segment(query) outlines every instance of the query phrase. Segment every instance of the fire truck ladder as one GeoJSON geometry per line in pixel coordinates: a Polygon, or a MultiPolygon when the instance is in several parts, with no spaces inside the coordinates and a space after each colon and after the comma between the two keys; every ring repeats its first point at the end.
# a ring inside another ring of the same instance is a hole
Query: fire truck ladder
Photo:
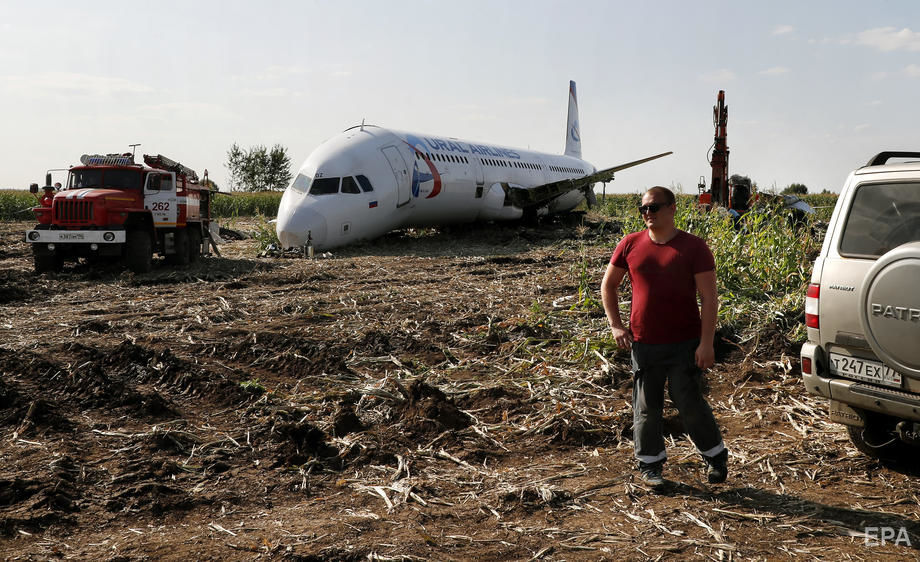
{"type": "Polygon", "coordinates": [[[197,173],[193,170],[179,163],[174,161],[169,158],[159,154],[155,156],[144,154],[144,163],[151,167],[174,172],[178,174],[184,174],[192,183],[197,183],[199,179],[197,173]]]}

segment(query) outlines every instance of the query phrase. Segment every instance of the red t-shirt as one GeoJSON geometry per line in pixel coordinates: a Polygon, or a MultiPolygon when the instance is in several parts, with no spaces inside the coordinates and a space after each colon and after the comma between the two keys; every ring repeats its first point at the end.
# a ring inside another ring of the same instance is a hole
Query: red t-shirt
{"type": "Polygon", "coordinates": [[[632,299],[630,319],[630,328],[635,341],[651,344],[675,343],[700,337],[701,323],[694,274],[715,270],[714,258],[705,241],[695,235],[679,230],[676,236],[666,244],[656,244],[650,239],[648,231],[644,230],[625,236],[617,246],[609,262],[615,266],[627,270],[632,284],[632,299]]]}

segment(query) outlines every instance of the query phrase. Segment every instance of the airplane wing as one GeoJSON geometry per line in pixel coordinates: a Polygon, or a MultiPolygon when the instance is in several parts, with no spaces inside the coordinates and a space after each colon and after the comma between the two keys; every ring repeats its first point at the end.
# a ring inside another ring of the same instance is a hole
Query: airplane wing
{"type": "Polygon", "coordinates": [[[642,159],[597,171],[597,172],[578,178],[566,179],[527,188],[510,186],[507,194],[513,205],[522,208],[535,207],[540,206],[563,194],[576,189],[586,190],[596,182],[608,182],[614,179],[614,173],[673,153],[670,151],[642,159]]]}

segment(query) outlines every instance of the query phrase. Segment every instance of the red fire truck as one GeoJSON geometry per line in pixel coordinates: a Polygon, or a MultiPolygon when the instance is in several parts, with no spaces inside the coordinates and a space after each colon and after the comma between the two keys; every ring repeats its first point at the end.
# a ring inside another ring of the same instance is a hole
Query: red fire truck
{"type": "MultiPolygon", "coordinates": [[[[59,271],[65,260],[86,259],[92,261],[121,258],[132,271],[139,273],[150,271],[154,252],[164,255],[168,262],[181,265],[198,260],[209,237],[211,192],[206,172],[201,184],[195,171],[162,155],[143,155],[144,165],[135,163],[133,154],[85,155],[81,157],[81,165],[70,167],[66,186],[60,189],[52,187],[50,171],[37,207],[33,208],[39,225],[25,234],[32,247],[36,272],[59,271]]],[[[29,190],[37,195],[40,189],[36,183],[29,190]]]]}

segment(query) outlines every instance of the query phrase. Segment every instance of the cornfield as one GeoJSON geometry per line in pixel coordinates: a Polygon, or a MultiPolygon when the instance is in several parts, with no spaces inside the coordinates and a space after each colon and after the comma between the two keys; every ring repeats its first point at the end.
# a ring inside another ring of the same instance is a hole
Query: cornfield
{"type": "Polygon", "coordinates": [[[262,192],[240,192],[220,193],[212,197],[212,216],[219,218],[250,217],[259,216],[276,217],[280,201],[283,192],[273,191],[264,191],[262,192]]]}
{"type": "Polygon", "coordinates": [[[29,220],[35,218],[31,210],[37,203],[35,196],[26,190],[0,190],[0,220],[8,221],[29,220]]]}

